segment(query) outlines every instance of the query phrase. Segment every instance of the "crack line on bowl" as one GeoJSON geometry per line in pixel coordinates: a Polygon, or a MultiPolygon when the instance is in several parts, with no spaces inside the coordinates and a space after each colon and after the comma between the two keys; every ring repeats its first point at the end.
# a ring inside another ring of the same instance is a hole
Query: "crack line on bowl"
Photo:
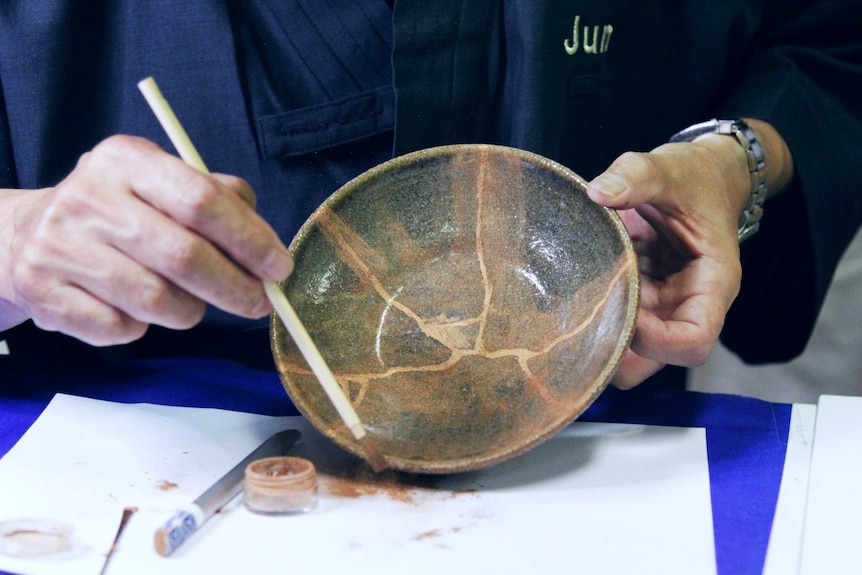
{"type": "MultiPolygon", "coordinates": [[[[476,159],[474,188],[475,208],[475,250],[483,288],[483,301],[481,310],[476,317],[451,319],[442,314],[429,318],[423,317],[387,290],[378,274],[388,269],[387,259],[378,250],[368,245],[359,233],[327,205],[321,206],[317,222],[325,240],[335,252],[336,257],[351,269],[360,281],[370,286],[384,302],[413,321],[425,336],[438,342],[450,351],[449,357],[441,363],[418,366],[397,366],[378,373],[335,373],[336,379],[346,392],[354,383],[353,403],[358,409],[373,382],[404,373],[438,372],[448,370],[466,357],[481,356],[490,359],[514,357],[525,377],[528,385],[549,402],[556,403],[560,400],[552,396],[552,391],[543,386],[530,367],[530,362],[537,357],[549,354],[553,349],[580,334],[591,324],[606,304],[621,278],[631,268],[632,262],[628,257],[618,263],[606,291],[585,318],[572,329],[564,332],[537,350],[523,347],[487,351],[485,343],[486,330],[493,308],[494,285],[488,266],[486,244],[492,238],[486,236],[488,226],[494,227],[494,215],[486,213],[489,207],[486,201],[495,193],[493,167],[488,149],[481,148],[476,159]],[[456,328],[477,325],[478,329],[471,346],[456,328]]],[[[300,375],[311,375],[311,371],[295,364],[282,366],[286,371],[300,375]]],[[[521,170],[518,165],[510,165],[509,178],[521,170]]]]}
{"type": "Polygon", "coordinates": [[[476,212],[476,225],[475,229],[476,239],[476,248],[479,268],[481,273],[484,292],[484,297],[482,310],[478,318],[479,322],[479,328],[475,343],[476,349],[484,351],[484,334],[492,301],[493,289],[486,265],[482,230],[485,187],[486,176],[488,167],[488,152],[487,148],[481,148],[479,152],[476,198],[477,203],[476,212]]]}
{"type": "Polygon", "coordinates": [[[372,270],[365,262],[374,252],[350,226],[327,206],[323,206],[318,221],[327,241],[334,249],[337,257],[349,267],[360,280],[368,282],[372,287],[385,302],[405,314],[418,324],[422,330],[442,344],[447,345],[446,341],[440,339],[426,329],[428,325],[424,319],[389,293],[372,270]],[[363,258],[352,246],[360,246],[363,253],[368,255],[363,258]]]}
{"type": "MultiPolygon", "coordinates": [[[[482,356],[492,359],[507,357],[514,357],[525,374],[528,382],[536,387],[542,397],[552,403],[557,403],[558,399],[550,395],[548,389],[538,383],[528,364],[530,360],[549,353],[556,347],[580,333],[593,322],[598,314],[608,301],[623,274],[627,272],[633,263],[630,259],[625,259],[619,264],[603,296],[599,299],[585,319],[571,330],[563,333],[539,350],[532,350],[524,348],[510,348],[489,352],[477,348],[465,350],[450,347],[451,356],[443,363],[419,366],[397,366],[380,373],[335,373],[334,376],[345,391],[351,382],[361,386],[353,402],[354,407],[358,408],[367,391],[368,386],[375,381],[388,378],[401,373],[415,373],[444,371],[450,368],[466,357],[475,356],[482,356]]],[[[310,370],[292,364],[283,366],[286,371],[300,375],[314,375],[310,370]]]]}

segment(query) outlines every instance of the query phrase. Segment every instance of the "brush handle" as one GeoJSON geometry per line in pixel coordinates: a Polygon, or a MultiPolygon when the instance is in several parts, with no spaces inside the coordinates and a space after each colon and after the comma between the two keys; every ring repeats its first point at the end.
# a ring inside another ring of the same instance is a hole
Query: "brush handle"
{"type": "Polygon", "coordinates": [[[233,499],[242,489],[242,484],[246,467],[251,463],[259,459],[286,454],[300,438],[301,434],[298,430],[286,430],[275,434],[250,453],[201,495],[191,504],[181,510],[155,532],[154,541],[156,550],[160,555],[168,556],[217,511],[233,499]]]}
{"type": "MultiPolygon", "coordinates": [[[[264,289],[271,303],[324,389],[328,397],[356,440],[362,440],[366,433],[356,412],[346,395],[336,381],[331,371],[297,315],[284,294],[275,283],[264,281],[264,289]]],[[[176,116],[151,76],[137,83],[139,88],[180,156],[185,162],[203,173],[209,173],[208,169],[176,116]]]]}
{"type": "Polygon", "coordinates": [[[170,106],[162,94],[155,81],[151,76],[138,83],[138,87],[158,120],[182,159],[188,164],[205,174],[209,173],[208,169],[170,106]]]}
{"type": "Polygon", "coordinates": [[[169,556],[189,537],[203,524],[206,519],[203,510],[198,506],[193,504],[187,508],[180,511],[155,532],[154,543],[156,551],[163,556],[169,556]]]}

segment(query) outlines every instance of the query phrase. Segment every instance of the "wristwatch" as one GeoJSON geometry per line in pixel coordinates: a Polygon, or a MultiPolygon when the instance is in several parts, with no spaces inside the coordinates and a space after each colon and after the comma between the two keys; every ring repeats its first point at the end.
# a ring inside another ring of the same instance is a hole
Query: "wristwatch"
{"type": "Polygon", "coordinates": [[[740,243],[752,235],[758,230],[763,212],[763,207],[767,194],[767,174],[764,151],[753,130],[743,119],[725,120],[714,119],[693,125],[675,134],[670,138],[670,142],[690,142],[703,135],[713,133],[733,136],[746,152],[751,182],[751,192],[747,204],[739,218],[738,240],[740,243]]]}

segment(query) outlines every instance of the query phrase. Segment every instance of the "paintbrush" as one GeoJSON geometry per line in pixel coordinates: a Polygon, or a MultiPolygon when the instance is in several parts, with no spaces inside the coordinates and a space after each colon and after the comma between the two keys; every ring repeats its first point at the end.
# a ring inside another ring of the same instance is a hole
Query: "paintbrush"
{"type": "Polygon", "coordinates": [[[156,551],[163,556],[168,556],[178,547],[208,519],[237,495],[241,491],[246,467],[252,462],[263,458],[283,455],[289,451],[299,439],[301,434],[298,430],[287,430],[275,434],[253,451],[188,506],[181,510],[155,532],[154,541],[156,551]]]}
{"type": "MultiPolygon", "coordinates": [[[[366,460],[375,472],[379,473],[387,467],[383,456],[368,436],[355,410],[342,389],[336,381],[331,371],[288,300],[275,282],[263,281],[264,289],[277,314],[285,326],[323,388],[341,418],[359,444],[366,460]]],[[[156,84],[152,77],[140,81],[138,86],[171,141],[183,160],[203,173],[210,173],[182,126],[156,84]]]]}

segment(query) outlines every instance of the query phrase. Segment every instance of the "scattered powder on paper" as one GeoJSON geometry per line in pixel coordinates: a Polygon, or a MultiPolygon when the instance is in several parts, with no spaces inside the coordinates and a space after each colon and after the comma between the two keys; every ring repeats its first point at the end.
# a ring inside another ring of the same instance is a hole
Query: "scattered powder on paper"
{"type": "Polygon", "coordinates": [[[445,530],[437,529],[424,532],[417,535],[412,538],[413,541],[420,541],[442,537],[443,535],[460,532],[462,529],[462,527],[453,527],[445,530]]]}
{"type": "Polygon", "coordinates": [[[345,476],[321,475],[320,482],[327,493],[335,497],[356,499],[365,496],[384,495],[395,501],[411,504],[415,503],[418,493],[414,486],[400,482],[399,476],[395,472],[387,471],[378,475],[369,469],[367,471],[345,476]]]}
{"type": "Polygon", "coordinates": [[[161,491],[169,491],[178,487],[178,484],[167,480],[163,480],[155,486],[161,491]]]}
{"type": "Polygon", "coordinates": [[[454,498],[462,495],[475,493],[475,491],[452,491],[435,488],[435,479],[431,477],[388,470],[378,474],[362,462],[350,468],[335,471],[327,470],[320,474],[320,483],[325,492],[334,497],[357,499],[362,497],[383,495],[394,501],[416,505],[429,498],[437,500],[444,498],[454,498]]]}
{"type": "MultiPolygon", "coordinates": [[[[439,487],[444,476],[415,474],[389,470],[377,474],[366,464],[361,462],[351,466],[334,465],[328,466],[324,464],[318,467],[318,476],[321,489],[326,495],[337,498],[355,499],[380,496],[386,497],[393,501],[417,507],[432,504],[438,504],[444,501],[467,496],[478,497],[479,493],[477,489],[454,490],[439,487]]],[[[407,541],[415,543],[433,543],[436,547],[449,548],[436,540],[459,533],[464,530],[474,527],[490,517],[492,513],[485,509],[478,507],[460,515],[460,525],[443,526],[426,530],[408,537],[407,541]]],[[[364,544],[354,541],[349,547],[362,550],[364,544]]]]}

